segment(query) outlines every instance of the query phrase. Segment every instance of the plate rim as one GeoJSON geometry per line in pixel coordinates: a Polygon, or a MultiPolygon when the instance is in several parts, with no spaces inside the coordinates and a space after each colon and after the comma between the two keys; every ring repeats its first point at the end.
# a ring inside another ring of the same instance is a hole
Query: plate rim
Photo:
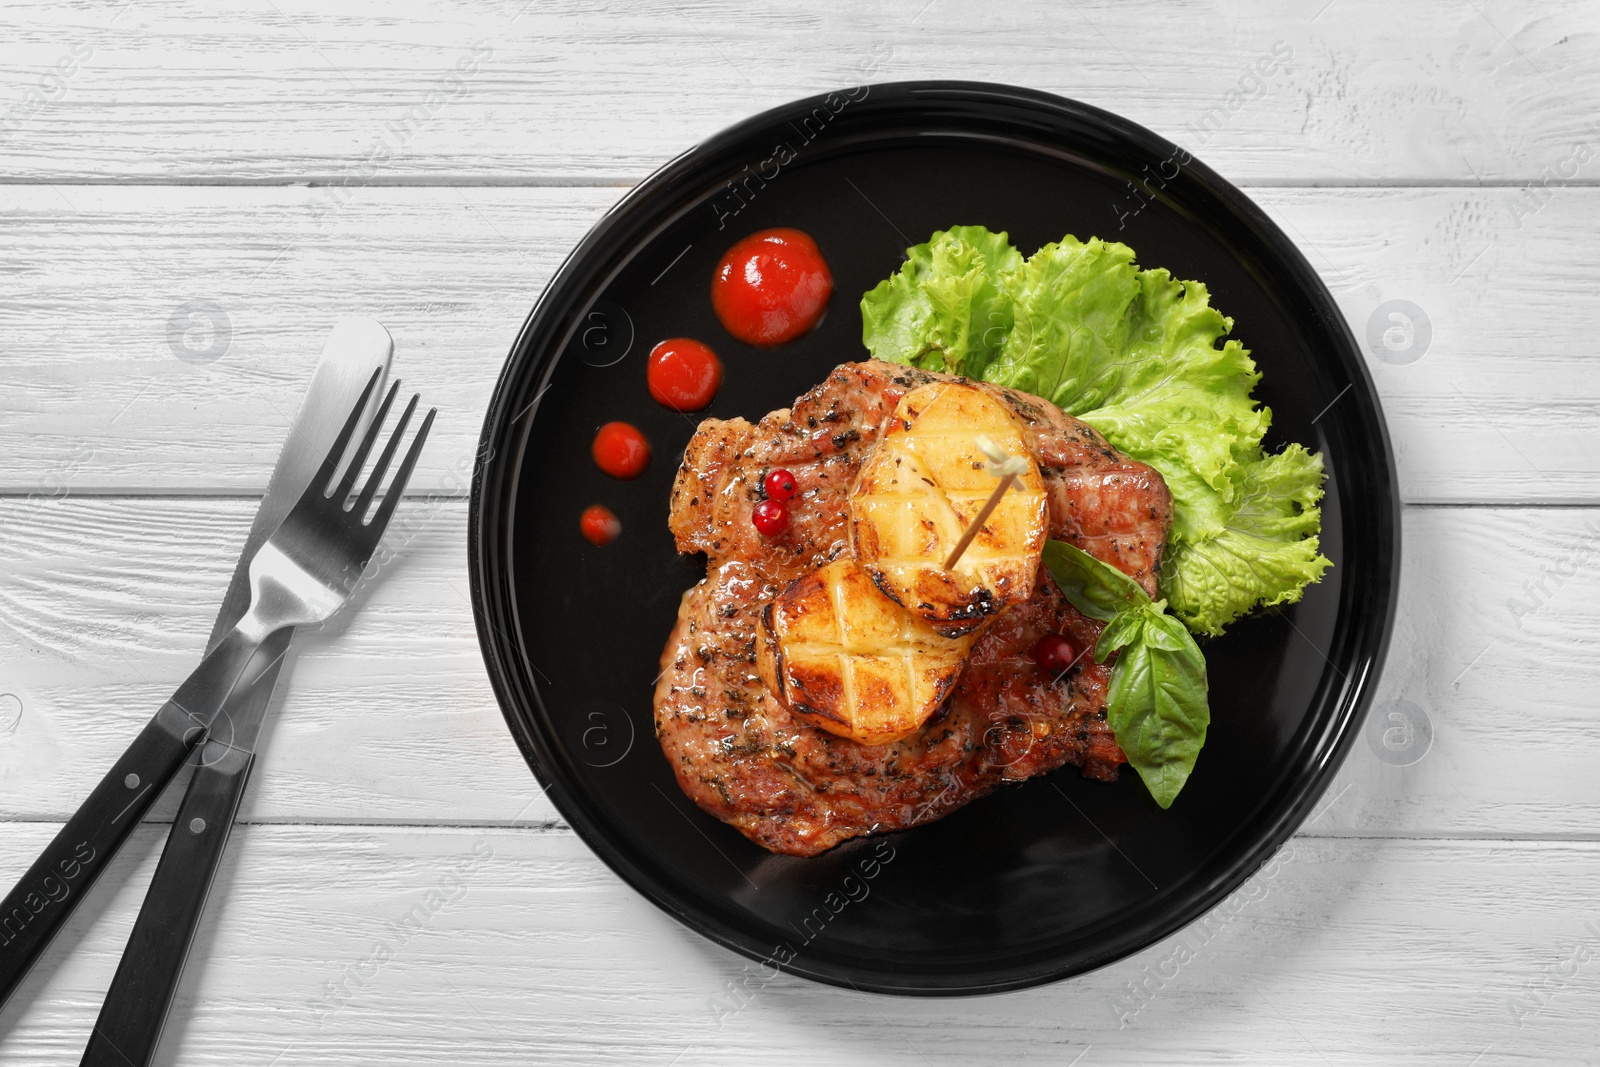
{"type": "MultiPolygon", "coordinates": [[[[889,106],[926,107],[931,100],[969,105],[1002,101],[1060,124],[1099,127],[1154,158],[1189,157],[1181,166],[1269,249],[1290,276],[1285,291],[1310,299],[1320,335],[1339,356],[1340,369],[1363,390],[1375,437],[1369,444],[1380,460],[1374,470],[1387,484],[1368,488],[1362,496],[1382,500],[1387,513],[1372,524],[1376,546],[1365,598],[1381,602],[1381,617],[1355,626],[1354,674],[1312,704],[1330,707],[1295,755],[1300,766],[1270,789],[1250,823],[1255,840],[1205,884],[1185,891],[1183,903],[1101,944],[1099,950],[1053,966],[1018,966],[965,981],[808,964],[803,954],[783,963],[682,902],[612,841],[550,768],[560,768],[559,744],[549,754],[519,691],[533,680],[517,677],[517,659],[525,662],[514,624],[501,629],[515,614],[511,559],[497,559],[503,513],[516,498],[521,464],[499,500],[485,498],[498,445],[524,443],[532,418],[518,431],[515,424],[537,407],[538,396],[513,415],[507,407],[523,398],[528,381],[549,380],[564,344],[535,359],[531,351],[548,317],[561,317],[574,270],[637,210],[716,155],[791,116],[810,113],[846,87],[793,100],[736,122],[663,164],[610,207],[572,248],[545,285],[510,348],[487,407],[474,461],[467,531],[469,585],[480,649],[503,717],[532,773],[557,810],[591,851],[641,896],[696,933],[741,955],[798,976],[859,991],[922,996],[984,995],[1033,987],[1087,973],[1157,944],[1211,911],[1274,857],[1316,807],[1351,749],[1374,698],[1393,634],[1402,559],[1402,513],[1395,456],[1379,396],[1349,323],[1299,247],[1243,192],[1180,147],[1131,120],[1088,104],[1044,91],[1000,83],[953,80],[872,82],[867,95],[889,96],[889,106]]],[[[1333,632],[1343,633],[1350,605],[1341,599],[1333,632]]]]}

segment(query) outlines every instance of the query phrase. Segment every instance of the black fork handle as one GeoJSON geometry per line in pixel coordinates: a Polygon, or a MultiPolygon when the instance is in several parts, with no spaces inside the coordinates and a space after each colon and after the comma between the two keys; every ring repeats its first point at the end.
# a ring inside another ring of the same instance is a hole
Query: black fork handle
{"type": "Polygon", "coordinates": [[[6,1001],[205,734],[203,729],[171,700],[160,709],[0,904],[0,1007],[6,1001]]]}

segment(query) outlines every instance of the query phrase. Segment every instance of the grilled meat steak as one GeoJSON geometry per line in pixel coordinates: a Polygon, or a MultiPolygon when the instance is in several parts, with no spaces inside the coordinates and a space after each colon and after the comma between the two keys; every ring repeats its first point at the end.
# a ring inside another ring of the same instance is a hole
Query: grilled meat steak
{"type": "MultiPolygon", "coordinates": [[[[707,554],[708,577],[686,593],[665,651],[655,697],[656,733],[681,787],[699,806],[773,852],[812,856],[857,835],[901,829],[936,819],[1000,786],[1074,763],[1088,777],[1111,780],[1125,759],[1103,717],[1111,665],[1096,665],[1087,654],[1060,680],[1047,677],[1033,664],[1031,649],[1045,633],[1064,633],[1078,649],[1091,649],[1103,625],[1076,612],[1041,567],[1033,596],[992,620],[979,636],[950,700],[916,734],[888,745],[867,745],[802,723],[774,700],[758,674],[756,641],[761,612],[790,582],[850,552],[849,492],[901,397],[919,385],[958,378],[872,360],[841,366],[787,410],[774,411],[754,425],[743,419],[703,421],[688,446],[673,489],[669,522],[680,551],[707,554]],[[780,466],[792,472],[798,484],[787,531],[774,539],[761,536],[750,521],[766,472],[780,466]]],[[[1158,472],[1117,452],[1096,431],[1038,398],[983,383],[971,383],[1000,399],[1023,422],[1049,498],[1050,534],[1122,569],[1154,595],[1171,516],[1171,497],[1158,472]]]]}

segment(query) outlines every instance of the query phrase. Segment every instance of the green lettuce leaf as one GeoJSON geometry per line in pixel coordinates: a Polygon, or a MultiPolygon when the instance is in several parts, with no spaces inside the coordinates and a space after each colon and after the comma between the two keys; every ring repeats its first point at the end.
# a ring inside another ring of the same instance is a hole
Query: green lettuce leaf
{"type": "Polygon", "coordinates": [[[1319,580],[1332,563],[1319,552],[1320,501],[1324,476],[1322,458],[1293,443],[1280,454],[1263,456],[1244,465],[1238,501],[1220,534],[1197,542],[1174,542],[1164,562],[1163,589],[1173,612],[1194,631],[1213,635],[1257,604],[1270,606],[1299,600],[1306,585],[1319,580]]]}
{"type": "Polygon", "coordinates": [[[907,261],[899,271],[862,297],[863,342],[876,358],[979,379],[997,354],[1013,325],[1013,302],[1003,288],[1002,276],[1023,266],[1022,257],[1010,244],[1006,233],[995,234],[980,226],[959,226],[935,233],[929,242],[907,250],[907,261]]]}
{"type": "Polygon", "coordinates": [[[1107,622],[1094,651],[1096,663],[1118,654],[1107,693],[1106,717],[1118,744],[1160,807],[1168,808],[1186,783],[1204,743],[1209,723],[1208,684],[1204,658],[1193,637],[1178,619],[1164,613],[1165,601],[1152,602],[1139,585],[1121,571],[1064,542],[1052,540],[1046,544],[1042,560],[1062,592],[1083,614],[1107,622]]]}
{"type": "Polygon", "coordinates": [[[1134,319],[1129,311],[1140,290],[1132,250],[1125,245],[1093,239],[1086,245],[1069,236],[1058,242],[1042,247],[1005,281],[1015,303],[1014,324],[985,380],[1041,396],[1072,414],[1100,407],[1116,390],[1127,366],[1134,319]]]}
{"type": "Polygon", "coordinates": [[[1128,246],[1094,239],[1085,244],[1071,238],[1041,248],[1010,281],[1016,304],[1013,331],[985,379],[1042,396],[1093,426],[1122,451],[1161,469],[1175,498],[1174,535],[1181,540],[1196,540],[1218,534],[1237,495],[1236,467],[1257,446],[1270,421],[1270,411],[1257,408],[1250,394],[1260,374],[1238,341],[1216,344],[1233,322],[1209,306],[1209,293],[1202,284],[1177,282],[1164,270],[1138,271],[1128,246]]]}

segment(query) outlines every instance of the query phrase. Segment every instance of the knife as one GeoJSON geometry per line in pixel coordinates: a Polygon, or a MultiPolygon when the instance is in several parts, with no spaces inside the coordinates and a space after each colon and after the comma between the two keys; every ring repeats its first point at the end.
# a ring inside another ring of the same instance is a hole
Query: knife
{"type": "MultiPolygon", "coordinates": [[[[269,664],[253,684],[233,693],[210,727],[191,780],[83,1058],[83,1064],[143,1065],[151,1062],[255,758],[255,749],[293,629],[275,633],[261,648],[269,664]]],[[[330,335],[263,497],[208,641],[208,652],[237,622],[250,606],[249,559],[274,531],[310,483],[348,414],[377,368],[386,378],[393,345],[386,328],[372,319],[356,318],[341,320],[330,335]]],[[[364,427],[383,393],[381,379],[372,393],[361,423],[364,427]]],[[[348,448],[353,451],[362,436],[359,426],[348,448]]]]}

